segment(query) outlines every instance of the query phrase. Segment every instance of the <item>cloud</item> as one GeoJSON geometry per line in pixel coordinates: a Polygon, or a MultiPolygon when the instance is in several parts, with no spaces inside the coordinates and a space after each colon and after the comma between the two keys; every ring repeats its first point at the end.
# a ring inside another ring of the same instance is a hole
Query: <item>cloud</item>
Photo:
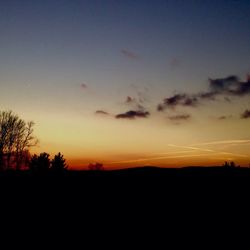
{"type": "Polygon", "coordinates": [[[249,119],[250,117],[250,110],[245,110],[241,116],[242,119],[249,119]]]}
{"type": "Polygon", "coordinates": [[[192,95],[184,94],[176,94],[168,98],[165,98],[162,103],[158,105],[157,109],[158,111],[162,111],[166,109],[167,107],[171,108],[175,108],[177,106],[189,106],[193,107],[197,105],[198,105],[199,101],[197,97],[192,95]]]}
{"type": "Polygon", "coordinates": [[[237,144],[241,145],[239,144],[249,144],[250,142],[250,140],[248,139],[239,139],[237,140],[230,140],[214,141],[206,142],[197,144],[193,144],[190,146],[196,146],[211,145],[222,145],[235,144],[239,145],[237,144]]]}
{"type": "Polygon", "coordinates": [[[185,149],[190,149],[195,151],[199,151],[215,153],[217,154],[228,155],[242,157],[248,157],[247,155],[237,154],[229,152],[222,151],[218,151],[213,149],[204,148],[196,147],[193,146],[197,145],[212,145],[214,144],[204,143],[202,144],[198,144],[186,146],[180,146],[172,144],[168,144],[169,147],[175,147],[185,149]]]}
{"type": "Polygon", "coordinates": [[[114,117],[118,119],[129,119],[142,118],[146,118],[151,114],[147,111],[142,111],[138,110],[138,111],[131,110],[124,113],[118,114],[114,117]]]}
{"type": "Polygon", "coordinates": [[[231,95],[234,96],[243,96],[249,94],[250,94],[250,79],[248,78],[247,77],[247,81],[245,82],[240,81],[238,77],[233,75],[225,78],[213,79],[209,79],[210,85],[210,89],[217,94],[231,95]]]}
{"type": "Polygon", "coordinates": [[[214,101],[216,96],[218,93],[214,91],[210,91],[212,92],[202,92],[196,95],[196,97],[202,100],[210,100],[214,101]]]}
{"type": "Polygon", "coordinates": [[[217,120],[224,120],[228,118],[225,116],[221,116],[217,118],[219,119],[217,120]]]}
{"type": "Polygon", "coordinates": [[[187,93],[179,94],[175,94],[169,97],[163,99],[162,103],[158,104],[157,109],[159,111],[163,111],[168,108],[174,108],[178,106],[182,106],[197,107],[202,103],[208,101],[216,101],[216,96],[223,96],[225,102],[231,102],[231,99],[229,97],[233,96],[236,97],[241,97],[246,95],[250,95],[250,76],[248,76],[246,81],[240,81],[237,76],[232,75],[224,78],[213,79],[209,79],[209,90],[203,92],[192,94],[185,94],[187,93]]]}
{"type": "Polygon", "coordinates": [[[225,89],[232,84],[236,82],[238,82],[238,77],[234,76],[229,76],[225,78],[211,79],[209,79],[211,89],[215,90],[216,91],[223,91],[221,90],[225,89]]]}
{"type": "Polygon", "coordinates": [[[111,115],[107,112],[102,110],[98,110],[94,113],[96,114],[101,115],[111,115]]]}
{"type": "Polygon", "coordinates": [[[138,100],[137,98],[130,97],[132,96],[127,96],[126,101],[125,99],[125,104],[129,105],[132,107],[130,108],[141,110],[139,111],[144,111],[145,109],[145,108],[142,104],[144,101],[141,100],[139,96],[138,100]]]}
{"type": "Polygon", "coordinates": [[[180,67],[181,65],[181,60],[175,57],[176,58],[172,58],[169,63],[171,71],[172,70],[174,70],[180,67]]]}
{"type": "Polygon", "coordinates": [[[232,118],[232,116],[230,115],[227,116],[223,115],[221,116],[220,117],[219,115],[218,120],[224,120],[232,118]]]}
{"type": "Polygon", "coordinates": [[[136,99],[137,103],[143,104],[149,102],[150,98],[149,97],[149,88],[145,86],[143,87],[137,86],[134,84],[130,84],[130,87],[133,89],[135,98],[132,99],[136,99]]]}
{"type": "Polygon", "coordinates": [[[79,86],[83,89],[86,89],[87,87],[88,86],[84,83],[83,83],[79,86]]]}
{"type": "Polygon", "coordinates": [[[183,155],[172,155],[168,156],[154,157],[141,158],[132,160],[127,160],[111,162],[108,164],[114,164],[131,163],[142,162],[155,160],[170,159],[175,159],[192,157],[204,157],[204,154],[187,154],[183,155]]]}
{"type": "Polygon", "coordinates": [[[169,116],[168,119],[174,121],[189,120],[191,117],[191,115],[187,114],[180,114],[182,115],[169,116]]]}
{"type": "Polygon", "coordinates": [[[136,101],[136,99],[129,96],[127,96],[125,103],[130,104],[131,103],[135,103],[136,101]]]}
{"type": "Polygon", "coordinates": [[[224,101],[228,102],[229,104],[231,101],[232,100],[228,97],[224,97],[224,101]]]}
{"type": "Polygon", "coordinates": [[[121,51],[122,55],[123,55],[129,59],[132,60],[138,60],[140,58],[138,54],[135,53],[126,49],[122,49],[121,51]]]}

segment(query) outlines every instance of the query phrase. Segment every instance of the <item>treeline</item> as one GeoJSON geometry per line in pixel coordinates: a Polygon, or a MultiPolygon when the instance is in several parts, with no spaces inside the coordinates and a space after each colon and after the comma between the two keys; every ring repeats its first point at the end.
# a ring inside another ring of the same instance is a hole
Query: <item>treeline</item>
{"type": "Polygon", "coordinates": [[[35,154],[31,158],[28,165],[29,170],[37,172],[45,172],[49,171],[60,172],[67,170],[68,166],[66,165],[66,161],[63,156],[60,152],[56,155],[54,157],[51,161],[50,159],[50,155],[48,153],[44,152],[45,153],[41,153],[39,156],[35,154]]]}
{"type": "Polygon", "coordinates": [[[48,153],[42,153],[39,155],[33,155],[32,157],[29,151],[31,147],[38,145],[38,139],[34,135],[34,121],[29,121],[27,122],[22,119],[11,111],[0,111],[0,170],[7,170],[14,169],[19,170],[28,169],[34,171],[46,171],[50,170],[55,171],[63,171],[67,169],[64,157],[61,153],[57,153],[51,161],[48,153]]]}

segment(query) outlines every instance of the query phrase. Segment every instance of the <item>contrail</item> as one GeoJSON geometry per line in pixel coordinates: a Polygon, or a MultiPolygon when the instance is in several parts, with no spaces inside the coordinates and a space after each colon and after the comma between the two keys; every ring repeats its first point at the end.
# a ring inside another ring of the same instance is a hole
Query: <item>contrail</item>
{"type": "Polygon", "coordinates": [[[201,143],[197,144],[193,144],[190,146],[195,146],[210,145],[214,145],[229,144],[246,144],[250,143],[250,140],[223,140],[221,141],[216,141],[201,143]]]}

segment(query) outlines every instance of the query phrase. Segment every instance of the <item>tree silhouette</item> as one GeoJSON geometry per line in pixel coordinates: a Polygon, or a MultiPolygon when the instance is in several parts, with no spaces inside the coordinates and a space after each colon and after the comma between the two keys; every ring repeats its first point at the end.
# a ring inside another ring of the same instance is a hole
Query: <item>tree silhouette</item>
{"type": "Polygon", "coordinates": [[[230,166],[231,168],[235,168],[236,167],[235,162],[231,161],[233,162],[230,162],[230,166]]]}
{"type": "Polygon", "coordinates": [[[225,162],[223,165],[223,167],[230,168],[235,168],[236,166],[235,162],[231,161],[230,163],[226,161],[225,162]]]}
{"type": "Polygon", "coordinates": [[[34,130],[33,128],[35,123],[32,121],[31,121],[27,123],[23,130],[19,130],[19,135],[17,136],[16,145],[15,155],[16,157],[16,169],[20,169],[20,165],[23,161],[24,156],[25,158],[25,151],[27,151],[30,147],[35,146],[37,145],[38,141],[33,135],[34,130]]]}
{"type": "Polygon", "coordinates": [[[67,160],[65,160],[63,155],[59,152],[58,154],[54,156],[54,158],[51,162],[51,170],[56,171],[54,172],[59,172],[63,171],[67,169],[67,166],[65,162],[67,160]]]}
{"type": "Polygon", "coordinates": [[[14,167],[12,166],[14,161],[16,169],[20,169],[22,164],[24,160],[25,152],[27,152],[30,147],[36,145],[38,141],[33,135],[34,129],[33,131],[34,122],[29,122],[27,123],[11,111],[0,111],[0,170],[7,169],[14,167]]]}
{"type": "Polygon", "coordinates": [[[49,158],[49,154],[45,152],[43,153],[41,153],[38,157],[36,154],[32,156],[29,166],[30,170],[38,172],[47,172],[50,168],[50,163],[51,163],[49,158]]]}
{"type": "Polygon", "coordinates": [[[229,166],[228,162],[226,160],[223,165],[223,167],[224,167],[228,168],[229,166]]]}

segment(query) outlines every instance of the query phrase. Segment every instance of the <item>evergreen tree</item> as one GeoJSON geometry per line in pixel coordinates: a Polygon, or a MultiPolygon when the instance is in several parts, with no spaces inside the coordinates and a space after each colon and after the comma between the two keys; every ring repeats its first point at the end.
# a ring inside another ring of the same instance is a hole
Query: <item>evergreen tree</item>
{"type": "Polygon", "coordinates": [[[63,155],[59,152],[58,154],[54,156],[54,158],[51,162],[51,170],[58,172],[63,171],[67,169],[66,160],[65,160],[63,155]]]}

